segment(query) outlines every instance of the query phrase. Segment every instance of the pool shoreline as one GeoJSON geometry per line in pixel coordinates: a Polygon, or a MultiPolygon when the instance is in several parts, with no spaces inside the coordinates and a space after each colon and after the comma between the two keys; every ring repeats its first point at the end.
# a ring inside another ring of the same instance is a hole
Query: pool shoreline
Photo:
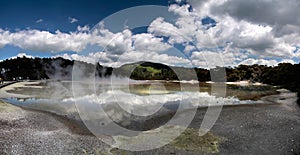
{"type": "MultiPolygon", "coordinates": [[[[220,115],[217,121],[210,131],[220,137],[224,137],[225,141],[219,144],[219,154],[269,154],[275,152],[279,154],[292,154],[300,152],[300,109],[296,102],[297,97],[295,93],[286,91],[279,94],[264,97],[266,100],[275,98],[280,103],[266,104],[232,105],[224,106],[220,115]]],[[[105,153],[111,148],[94,136],[80,123],[63,116],[58,116],[49,112],[40,111],[24,108],[14,107],[23,113],[21,118],[11,120],[1,117],[0,120],[0,136],[3,140],[0,144],[0,154],[39,154],[43,153],[54,154],[83,154],[84,152],[93,153],[100,150],[105,153]]],[[[161,148],[140,152],[123,151],[129,154],[168,154],[172,153],[191,154],[207,154],[206,152],[177,149],[168,145],[161,148]]],[[[207,108],[198,108],[196,115],[189,128],[198,129],[200,126],[207,109],[207,108]]],[[[158,118],[154,118],[151,122],[155,126],[156,123],[162,119],[166,119],[173,113],[169,113],[158,118]]],[[[13,112],[7,112],[7,116],[16,114],[13,112]]],[[[181,113],[188,113],[190,110],[186,110],[181,113]]]]}

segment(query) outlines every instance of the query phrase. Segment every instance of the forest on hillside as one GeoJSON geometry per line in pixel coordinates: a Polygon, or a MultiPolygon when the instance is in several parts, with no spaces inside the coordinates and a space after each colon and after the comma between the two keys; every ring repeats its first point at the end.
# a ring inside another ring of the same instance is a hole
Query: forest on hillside
{"type": "MultiPolygon", "coordinates": [[[[76,63],[90,70],[89,72],[93,72],[97,77],[109,76],[113,74],[116,76],[128,77],[132,79],[139,80],[197,80],[202,82],[205,81],[211,81],[210,74],[212,71],[222,69],[219,67],[209,70],[201,68],[191,68],[168,66],[163,64],[150,62],[139,62],[130,64],[126,64],[118,68],[106,67],[96,64],[96,65],[83,62],[76,62],[76,63]]],[[[48,79],[61,80],[72,80],[72,72],[74,61],[68,60],[61,58],[37,58],[17,57],[19,58],[0,61],[0,77],[5,80],[23,79],[34,80],[48,79]]],[[[300,91],[300,64],[281,63],[277,66],[253,65],[250,66],[246,65],[240,65],[236,67],[226,67],[226,81],[237,81],[248,80],[252,82],[259,82],[283,87],[293,91],[300,91]]]]}

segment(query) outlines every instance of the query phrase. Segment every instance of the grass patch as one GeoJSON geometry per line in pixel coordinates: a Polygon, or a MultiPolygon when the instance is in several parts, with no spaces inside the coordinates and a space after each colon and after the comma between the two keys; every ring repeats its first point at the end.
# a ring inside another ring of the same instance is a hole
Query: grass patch
{"type": "Polygon", "coordinates": [[[112,148],[110,151],[110,153],[112,153],[114,155],[128,155],[129,153],[125,150],[120,149],[116,148],[112,148]]]}
{"type": "Polygon", "coordinates": [[[88,152],[87,150],[82,148],[81,151],[82,151],[82,155],[111,155],[111,153],[108,153],[98,148],[93,149],[92,152],[88,152]]]}
{"type": "Polygon", "coordinates": [[[199,136],[199,134],[198,130],[189,128],[187,128],[183,133],[172,142],[171,142],[170,146],[172,146],[176,148],[176,149],[190,151],[198,151],[208,153],[215,153],[219,152],[218,148],[218,144],[222,141],[222,138],[216,136],[210,132],[207,133],[203,136],[199,136]]]}
{"type": "Polygon", "coordinates": [[[145,72],[151,73],[152,77],[153,76],[156,74],[161,73],[161,70],[153,68],[154,67],[142,66],[140,65],[136,67],[139,69],[143,69],[147,71],[145,72]]]}
{"type": "MultiPolygon", "coordinates": [[[[197,129],[187,128],[182,134],[170,143],[168,145],[164,146],[164,151],[166,152],[171,151],[169,152],[179,151],[199,153],[217,153],[219,152],[218,148],[219,144],[220,143],[225,139],[215,135],[210,132],[207,133],[203,136],[199,136],[199,130],[197,129]]],[[[139,135],[135,137],[129,137],[121,136],[115,137],[118,142],[119,142],[118,146],[126,146],[134,144],[135,145],[141,143],[145,143],[147,135],[139,135]]],[[[125,155],[132,154],[132,152],[117,148],[110,148],[110,149],[103,151],[105,150],[98,150],[93,152],[93,154],[98,155],[107,155],[105,154],[114,155],[125,155]]],[[[166,138],[170,136],[169,134],[171,134],[177,131],[172,129],[178,129],[177,125],[176,127],[170,128],[171,132],[170,133],[166,133],[166,135],[162,135],[162,139],[166,138]]],[[[89,154],[86,150],[82,150],[83,154],[89,154]]],[[[157,143],[161,143],[161,141],[157,141],[157,143]]]]}

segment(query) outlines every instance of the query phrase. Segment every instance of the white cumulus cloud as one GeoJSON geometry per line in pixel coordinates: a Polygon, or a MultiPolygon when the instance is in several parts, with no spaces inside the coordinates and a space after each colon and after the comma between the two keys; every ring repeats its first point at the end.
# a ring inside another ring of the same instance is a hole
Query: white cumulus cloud
{"type": "MultiPolygon", "coordinates": [[[[182,5],[173,4],[169,6],[169,11],[175,14],[177,18],[172,21],[159,17],[152,21],[145,33],[134,34],[131,30],[127,29],[116,33],[104,28],[104,23],[99,24],[98,28],[91,30],[90,26],[78,26],[76,31],[67,33],[58,31],[52,32],[33,29],[14,31],[4,30],[0,28],[0,48],[8,45],[12,45],[25,50],[51,52],[68,59],[77,60],[94,63],[99,62],[105,65],[112,66],[119,66],[125,63],[129,63],[139,61],[151,61],[174,65],[183,64],[188,64],[190,60],[194,65],[200,67],[229,66],[233,66],[241,64],[259,64],[271,66],[283,62],[298,63],[300,58],[300,8],[300,1],[291,0],[283,1],[277,0],[273,1],[265,0],[257,0],[246,2],[242,0],[189,0],[187,4],[176,1],[182,5]],[[179,44],[182,46],[182,52],[189,58],[187,59],[170,52],[173,47],[179,44]],[[210,18],[217,22],[213,25],[205,25],[202,23],[204,18],[210,18]],[[64,54],[65,51],[72,51],[77,52],[74,54],[64,54]]],[[[78,22],[78,18],[70,17],[68,19],[70,23],[78,22]]]]}
{"type": "Polygon", "coordinates": [[[73,17],[69,17],[68,19],[71,24],[79,21],[79,20],[73,17]]]}
{"type": "Polygon", "coordinates": [[[43,19],[40,19],[36,20],[36,23],[40,23],[43,22],[43,19]]]}

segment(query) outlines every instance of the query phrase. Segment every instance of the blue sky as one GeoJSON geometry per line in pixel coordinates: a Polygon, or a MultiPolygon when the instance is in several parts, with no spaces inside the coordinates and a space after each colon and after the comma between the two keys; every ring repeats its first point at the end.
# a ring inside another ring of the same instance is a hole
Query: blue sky
{"type": "Polygon", "coordinates": [[[97,62],[110,66],[117,66],[135,61],[153,61],[173,65],[191,65],[200,67],[215,66],[235,66],[241,64],[257,64],[273,66],[284,62],[299,63],[300,49],[300,1],[288,0],[289,4],[279,0],[271,1],[256,1],[230,0],[226,1],[210,0],[205,1],[193,0],[105,0],[75,0],[71,1],[45,0],[28,1],[14,0],[2,0],[0,4],[0,60],[22,55],[42,57],[62,57],[69,59],[89,62],[93,63],[97,62]],[[128,10],[123,14],[119,15],[121,21],[106,22],[99,24],[101,20],[117,12],[135,6],[133,14],[127,14],[128,10]],[[148,23],[147,27],[128,29],[132,24],[143,23],[148,23]],[[157,5],[165,7],[146,7],[137,8],[146,5],[157,5]],[[112,27],[122,27],[119,31],[115,32],[112,27]],[[278,13],[278,9],[283,10],[278,13]]]}
{"type": "MultiPolygon", "coordinates": [[[[62,32],[69,32],[76,31],[78,25],[84,26],[88,24],[91,28],[104,18],[115,12],[131,7],[142,5],[160,5],[167,6],[169,1],[163,0],[115,0],[74,0],[70,1],[60,0],[26,0],[28,1],[20,0],[2,0],[0,3],[0,28],[11,31],[12,32],[20,30],[33,29],[43,30],[51,32],[58,30],[62,32]],[[71,18],[79,20],[71,24],[71,18]]],[[[6,59],[16,55],[21,52],[35,56],[46,57],[52,56],[57,54],[35,51],[28,51],[15,46],[8,45],[3,48],[0,48],[0,60],[6,59]]],[[[73,53],[75,52],[69,51],[68,53],[73,53]]]]}
{"type": "Polygon", "coordinates": [[[120,10],[127,9],[125,8],[132,7],[142,5],[162,5],[167,6],[169,1],[163,0],[97,0],[74,0],[70,1],[54,0],[2,0],[0,3],[0,20],[1,18],[0,27],[3,28],[7,28],[11,30],[20,29],[24,29],[29,28],[34,29],[47,30],[53,32],[58,29],[63,32],[75,31],[78,24],[79,25],[88,25],[93,26],[103,19],[105,17],[120,10]],[[76,24],[70,23],[69,18],[79,19],[76,24]],[[44,20],[38,23],[36,22],[40,19],[44,20]]]}

